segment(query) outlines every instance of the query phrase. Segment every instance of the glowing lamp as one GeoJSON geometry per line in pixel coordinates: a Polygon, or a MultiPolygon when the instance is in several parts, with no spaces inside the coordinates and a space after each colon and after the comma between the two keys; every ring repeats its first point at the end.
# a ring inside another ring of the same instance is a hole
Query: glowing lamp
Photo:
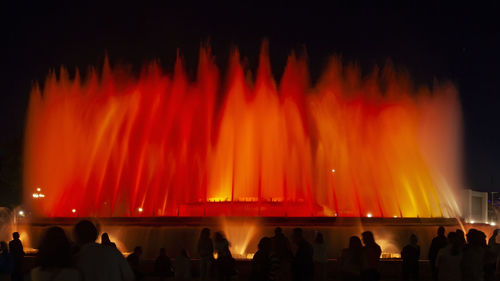
{"type": "Polygon", "coordinates": [[[372,216],[371,212],[370,214],[369,212],[367,215],[368,218],[371,218],[372,216]]]}
{"type": "Polygon", "coordinates": [[[143,212],[143,208],[139,207],[138,210],[138,212],[143,212]]]}
{"type": "Polygon", "coordinates": [[[72,209],[71,211],[72,213],[76,213],[76,209],[72,209]]]}
{"type": "Polygon", "coordinates": [[[24,216],[24,212],[25,211],[21,210],[17,213],[21,216],[24,216]]]}

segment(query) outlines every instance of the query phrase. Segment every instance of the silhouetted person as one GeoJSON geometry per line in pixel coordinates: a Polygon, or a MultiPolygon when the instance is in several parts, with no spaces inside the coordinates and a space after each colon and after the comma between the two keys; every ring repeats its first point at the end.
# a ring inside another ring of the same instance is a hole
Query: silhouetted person
{"type": "Polygon", "coordinates": [[[486,281],[493,280],[497,270],[497,267],[498,259],[500,255],[500,244],[496,242],[496,239],[500,230],[500,229],[495,229],[493,232],[492,236],[490,237],[488,241],[487,258],[487,263],[485,266],[485,272],[486,270],[485,277],[486,281]]]}
{"type": "Polygon", "coordinates": [[[410,243],[403,248],[401,253],[402,263],[402,273],[404,281],[411,280],[415,281],[419,280],[419,268],[420,248],[417,237],[414,233],[410,237],[410,243]]]}
{"type": "Polygon", "coordinates": [[[462,258],[462,246],[460,241],[459,236],[456,232],[450,232],[448,235],[448,241],[447,246],[441,249],[438,253],[435,266],[436,266],[438,274],[438,281],[461,281],[462,279],[460,265],[462,258]]]}
{"type": "Polygon", "coordinates": [[[201,232],[197,247],[198,254],[200,258],[200,280],[205,281],[210,279],[211,271],[214,257],[213,256],[214,251],[212,239],[210,237],[210,231],[208,228],[204,228],[201,232]]]}
{"type": "Polygon", "coordinates": [[[360,238],[356,236],[351,236],[349,242],[349,247],[342,250],[341,255],[339,262],[340,272],[341,276],[341,280],[346,281],[357,281],[361,279],[361,271],[362,261],[363,247],[360,238]]]}
{"type": "Polygon", "coordinates": [[[76,281],[83,280],[83,276],[77,269],[72,267],[71,246],[70,242],[63,229],[59,227],[49,227],[42,236],[35,262],[37,266],[30,271],[30,281],[76,281]]]}
{"type": "Polygon", "coordinates": [[[220,281],[225,281],[230,280],[235,273],[235,262],[233,258],[229,249],[230,244],[228,240],[224,236],[222,232],[216,232],[214,238],[214,247],[217,254],[217,260],[216,260],[218,271],[218,276],[220,281]]]}
{"type": "Polygon", "coordinates": [[[290,273],[291,271],[291,262],[293,255],[291,249],[291,245],[288,239],[283,233],[282,229],[280,227],[276,227],[274,231],[275,235],[271,237],[273,246],[273,251],[276,255],[279,261],[279,270],[277,278],[279,280],[285,280],[287,281],[291,279],[290,273]]]}
{"type": "Polygon", "coordinates": [[[179,254],[180,255],[176,257],[175,262],[174,273],[175,271],[175,280],[184,281],[191,280],[191,261],[185,249],[182,249],[179,254]]]}
{"type": "Polygon", "coordinates": [[[129,265],[121,253],[116,249],[111,247],[100,245],[95,242],[98,236],[98,232],[97,229],[93,223],[87,220],[82,220],[76,224],[73,231],[74,237],[78,247],[74,257],[76,266],[83,274],[85,281],[89,280],[96,281],[130,281],[134,280],[134,275],[129,265]]]}
{"type": "Polygon", "coordinates": [[[465,234],[461,229],[458,229],[455,231],[457,235],[456,237],[461,250],[465,247],[466,243],[465,234]]]}
{"type": "Polygon", "coordinates": [[[250,278],[251,281],[272,281],[276,280],[278,271],[279,264],[279,260],[276,255],[272,252],[272,241],[270,237],[265,237],[260,240],[258,247],[258,251],[254,255],[252,261],[252,266],[250,278]]]}
{"type": "Polygon", "coordinates": [[[475,229],[470,229],[466,236],[467,238],[467,244],[464,248],[463,253],[461,264],[462,272],[462,280],[467,281],[482,281],[484,276],[484,269],[485,261],[484,263],[485,251],[485,234],[475,229]]]}
{"type": "Polygon", "coordinates": [[[488,245],[484,247],[485,251],[484,260],[484,280],[487,281],[494,281],[495,279],[495,275],[497,262],[498,254],[496,247],[496,235],[497,230],[494,230],[492,235],[488,241],[488,245]]]}
{"type": "Polygon", "coordinates": [[[9,251],[13,260],[13,264],[12,281],[22,281],[23,279],[23,262],[25,253],[24,252],[22,243],[19,238],[20,238],[20,236],[18,232],[14,232],[12,235],[13,239],[9,243],[9,251]]]}
{"type": "Polygon", "coordinates": [[[170,259],[171,258],[166,255],[166,251],[165,248],[160,248],[159,256],[156,258],[155,263],[154,271],[156,276],[158,276],[163,280],[170,277],[174,276],[174,273],[172,268],[172,264],[170,259]]]}
{"type": "Polygon", "coordinates": [[[368,281],[375,281],[380,279],[379,266],[381,251],[380,246],[376,243],[372,232],[368,231],[362,232],[362,239],[364,244],[362,258],[362,266],[361,279],[368,281]]]}
{"type": "Polygon", "coordinates": [[[132,252],[127,258],[127,260],[131,268],[134,273],[136,280],[142,280],[143,276],[143,275],[140,269],[140,257],[142,254],[142,249],[139,245],[134,248],[133,254],[132,252]]]}
{"type": "Polygon", "coordinates": [[[435,264],[436,266],[436,258],[438,253],[440,249],[444,248],[447,244],[447,240],[445,236],[445,230],[443,226],[440,226],[437,231],[437,236],[433,238],[429,249],[429,254],[428,254],[431,267],[431,271],[433,280],[436,281],[438,276],[438,274],[435,264]]]}
{"type": "Polygon", "coordinates": [[[292,257],[291,245],[288,239],[283,233],[281,227],[276,227],[274,233],[276,234],[271,238],[273,243],[274,251],[275,253],[280,260],[290,260],[292,257]]]}
{"type": "Polygon", "coordinates": [[[314,272],[315,280],[320,281],[327,281],[327,266],[328,264],[327,249],[322,233],[318,232],[316,235],[313,245],[313,252],[314,272]]]}
{"type": "Polygon", "coordinates": [[[295,255],[293,259],[292,266],[293,280],[297,281],[308,280],[313,280],[314,276],[313,249],[311,245],[303,236],[303,230],[300,228],[294,228],[292,239],[296,246],[297,247],[295,255]]]}
{"type": "Polygon", "coordinates": [[[488,242],[488,246],[492,247],[496,247],[495,246],[499,245],[496,240],[497,237],[499,232],[500,232],[500,229],[495,229],[492,234],[493,235],[489,238],[488,242]]]}
{"type": "Polygon", "coordinates": [[[11,275],[13,270],[13,261],[8,249],[7,243],[1,240],[0,245],[0,280],[10,280],[11,275]]]}
{"type": "Polygon", "coordinates": [[[115,243],[110,240],[108,233],[107,234],[106,232],[101,235],[101,244],[105,246],[109,246],[115,248],[115,249],[117,248],[115,243]]]}

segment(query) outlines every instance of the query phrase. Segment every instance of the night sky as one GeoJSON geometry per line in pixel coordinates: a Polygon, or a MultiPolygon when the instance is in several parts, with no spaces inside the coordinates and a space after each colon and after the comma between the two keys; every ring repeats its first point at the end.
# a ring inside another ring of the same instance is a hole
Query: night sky
{"type": "Polygon", "coordinates": [[[78,68],[84,73],[89,65],[100,66],[107,51],[111,64],[126,63],[138,68],[144,62],[159,59],[166,69],[172,68],[178,48],[186,60],[187,65],[194,73],[200,44],[209,41],[220,66],[224,69],[231,48],[237,46],[248,61],[250,68],[255,70],[261,42],[265,38],[269,39],[272,68],[276,78],[280,77],[290,51],[307,51],[312,80],[317,79],[330,55],[341,55],[345,62],[357,62],[365,72],[371,71],[375,65],[382,66],[390,59],[397,68],[408,71],[416,83],[431,85],[434,79],[453,82],[458,88],[464,116],[464,176],[466,187],[487,191],[500,191],[500,81],[500,43],[499,3],[471,1],[465,4],[437,1],[426,3],[419,1],[372,1],[378,4],[349,1],[332,4],[317,4],[312,1],[294,4],[287,2],[221,2],[200,4],[187,1],[159,6],[142,4],[131,5],[125,4],[106,5],[78,4],[67,1],[65,5],[53,5],[42,0],[37,4],[2,4],[1,14],[2,42],[0,109],[0,206],[19,201],[24,120],[30,89],[34,81],[43,81],[49,70],[65,65],[70,69],[78,68]]]}

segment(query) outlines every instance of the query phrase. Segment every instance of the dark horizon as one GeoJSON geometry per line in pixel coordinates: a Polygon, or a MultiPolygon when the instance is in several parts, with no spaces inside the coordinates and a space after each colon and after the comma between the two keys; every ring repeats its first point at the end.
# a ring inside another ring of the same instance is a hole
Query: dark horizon
{"type": "Polygon", "coordinates": [[[246,3],[237,5],[233,3],[199,4],[194,3],[132,6],[95,5],[67,3],[63,5],[35,4],[25,7],[14,4],[4,9],[7,13],[2,22],[6,44],[2,45],[4,57],[0,113],[0,188],[3,194],[0,205],[12,204],[20,199],[20,171],[25,113],[31,86],[34,81],[42,82],[51,69],[57,69],[62,65],[85,72],[88,66],[101,66],[106,52],[112,64],[126,63],[136,67],[158,58],[166,68],[172,67],[178,48],[185,59],[189,71],[194,72],[200,45],[208,40],[219,65],[225,68],[231,48],[236,46],[247,60],[250,69],[256,69],[262,39],[269,40],[271,64],[275,78],[280,77],[290,52],[306,50],[312,79],[316,79],[331,55],[341,55],[345,63],[357,63],[364,72],[369,72],[376,66],[382,67],[389,60],[400,70],[407,71],[416,84],[432,85],[433,80],[453,82],[459,90],[464,122],[464,167],[465,187],[486,191],[500,191],[500,133],[498,128],[500,97],[496,81],[500,33],[496,24],[497,4],[419,3],[391,3],[387,1],[379,4],[354,4],[338,3],[323,5],[310,3],[293,5],[285,2],[263,5],[246,3]]]}

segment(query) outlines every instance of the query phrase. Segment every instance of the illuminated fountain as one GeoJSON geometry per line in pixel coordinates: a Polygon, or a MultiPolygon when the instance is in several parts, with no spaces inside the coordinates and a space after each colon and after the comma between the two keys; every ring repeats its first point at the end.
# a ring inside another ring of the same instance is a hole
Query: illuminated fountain
{"type": "Polygon", "coordinates": [[[310,86],[305,60],[290,56],[279,85],[272,78],[266,48],[262,50],[255,81],[247,79],[237,51],[232,53],[227,76],[223,84],[209,50],[201,49],[197,77],[191,82],[184,72],[182,60],[178,59],[173,74],[165,74],[155,63],[145,66],[138,79],[121,68],[111,68],[106,61],[100,76],[92,69],[83,80],[78,73],[71,78],[63,67],[57,77],[52,71],[42,88],[33,87],[28,111],[25,148],[24,186],[26,202],[31,202],[35,214],[48,217],[94,216],[103,217],[154,216],[296,216],[399,217],[453,217],[458,213],[451,187],[460,186],[460,112],[455,89],[450,85],[435,85],[432,90],[424,89],[414,90],[407,77],[387,68],[363,79],[354,67],[343,68],[338,60],[332,58],[318,83],[310,86]],[[45,192],[43,200],[29,199],[39,187],[45,192]]]}
{"type": "MultiPolygon", "coordinates": [[[[455,218],[460,212],[453,192],[461,186],[461,133],[460,108],[455,88],[449,84],[436,84],[430,89],[423,87],[416,90],[407,76],[387,67],[363,78],[356,67],[344,67],[339,59],[331,58],[317,83],[310,84],[306,60],[291,54],[279,83],[272,78],[267,49],[264,43],[254,80],[244,66],[237,51],[232,52],[226,77],[221,77],[208,48],[201,48],[196,79],[188,79],[180,56],[172,73],[164,73],[156,63],[146,64],[138,77],[121,67],[112,67],[105,61],[102,71],[91,70],[82,78],[78,72],[70,76],[63,67],[58,74],[51,72],[42,87],[36,86],[32,90],[27,117],[24,160],[24,200],[34,218],[60,218],[97,217],[102,219],[132,217],[167,219],[166,226],[171,218],[188,218],[243,217],[249,219],[247,230],[262,234],[255,222],[268,217],[288,218],[309,217],[328,218],[363,217],[399,219],[404,218],[455,218]]],[[[244,255],[248,244],[257,245],[247,233],[240,233],[229,224],[218,224],[229,235],[238,240],[237,251],[244,255]]],[[[350,231],[362,229],[359,219],[350,231]]],[[[110,229],[112,235],[120,236],[118,229],[110,229]]],[[[200,223],[193,228],[199,232],[200,223]]]]}

